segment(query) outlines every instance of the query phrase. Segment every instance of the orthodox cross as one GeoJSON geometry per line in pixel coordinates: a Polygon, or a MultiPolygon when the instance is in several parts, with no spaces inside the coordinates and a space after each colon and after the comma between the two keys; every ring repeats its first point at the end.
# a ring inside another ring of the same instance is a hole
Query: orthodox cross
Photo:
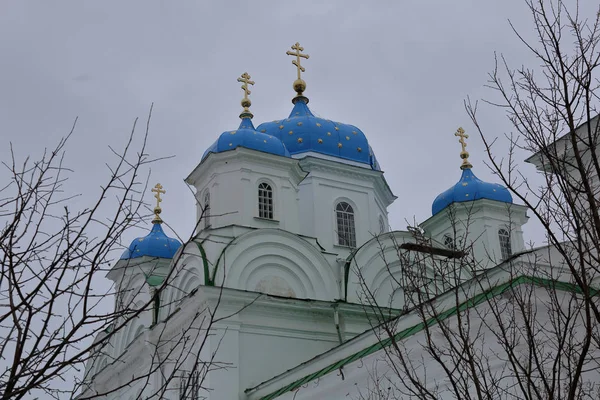
{"type": "Polygon", "coordinates": [[[162,221],[159,215],[161,213],[160,202],[162,202],[162,200],[160,196],[161,194],[165,194],[166,192],[160,183],[157,183],[154,188],[150,190],[155,193],[154,197],[156,198],[156,206],[154,210],[155,216],[153,222],[162,222],[162,221]]]}
{"type": "Polygon", "coordinates": [[[466,150],[467,144],[464,140],[469,138],[469,135],[465,133],[464,129],[460,126],[457,131],[454,135],[460,138],[459,142],[461,145],[462,149],[460,155],[461,159],[463,159],[462,166],[461,164],[461,169],[467,169],[472,168],[472,166],[469,162],[468,160],[469,154],[466,150]]]}
{"type": "Polygon", "coordinates": [[[249,90],[248,85],[254,85],[255,82],[250,80],[251,76],[246,72],[244,72],[239,79],[238,77],[236,81],[243,83],[241,87],[244,92],[244,99],[248,99],[248,95],[250,95],[251,91],[249,90]]]}
{"type": "Polygon", "coordinates": [[[248,85],[254,85],[254,81],[250,80],[251,76],[245,71],[236,81],[243,83],[241,87],[244,91],[244,97],[241,102],[242,107],[244,108],[243,112],[240,114],[240,118],[252,118],[253,116],[249,109],[251,102],[248,96],[251,92],[248,87],[248,85]]]}
{"type": "Polygon", "coordinates": [[[454,135],[457,137],[460,137],[459,141],[461,144],[462,148],[462,152],[463,152],[467,151],[465,150],[467,145],[464,139],[468,139],[469,137],[469,135],[464,133],[466,132],[464,130],[462,127],[459,127],[457,131],[454,135]]]}
{"type": "Polygon", "coordinates": [[[305,68],[299,63],[301,62],[300,58],[304,58],[308,60],[309,56],[308,54],[304,54],[300,53],[304,50],[304,48],[300,46],[299,42],[296,42],[292,47],[291,45],[292,50],[295,50],[295,52],[289,51],[286,52],[287,55],[296,56],[296,60],[293,60],[292,63],[297,67],[298,79],[299,81],[301,78],[301,72],[305,72],[305,68]]]}

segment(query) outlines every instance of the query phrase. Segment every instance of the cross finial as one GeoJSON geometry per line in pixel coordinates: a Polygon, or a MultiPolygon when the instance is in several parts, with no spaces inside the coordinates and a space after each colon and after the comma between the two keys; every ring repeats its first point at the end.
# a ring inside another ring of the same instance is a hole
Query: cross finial
{"type": "Polygon", "coordinates": [[[464,170],[464,169],[468,169],[472,168],[472,164],[468,161],[469,154],[466,150],[467,144],[464,140],[469,138],[469,135],[465,133],[464,129],[461,127],[459,127],[454,135],[460,138],[459,142],[461,145],[462,149],[460,155],[461,159],[463,160],[462,164],[460,168],[464,170]]]}
{"type": "Polygon", "coordinates": [[[163,201],[162,200],[160,196],[161,194],[165,194],[166,192],[160,183],[157,183],[154,188],[150,190],[155,193],[154,197],[156,198],[156,205],[154,209],[154,212],[155,216],[152,222],[155,223],[162,223],[162,219],[160,218],[160,214],[162,210],[159,204],[163,201]]]}
{"type": "Polygon", "coordinates": [[[249,109],[251,105],[251,100],[247,97],[252,93],[249,89],[248,85],[254,85],[255,82],[251,80],[251,76],[245,71],[238,79],[237,77],[237,81],[242,83],[241,87],[244,92],[244,97],[241,102],[242,107],[244,107],[244,111],[240,114],[240,118],[250,117],[250,120],[253,116],[249,109]]]}
{"type": "Polygon", "coordinates": [[[298,96],[302,96],[303,91],[306,89],[306,85],[305,81],[301,79],[301,72],[305,72],[305,68],[301,64],[301,58],[308,59],[310,55],[301,53],[305,49],[297,42],[291,47],[293,51],[287,51],[286,54],[297,57],[291,63],[297,67],[297,79],[293,85],[295,91],[297,92],[298,96]]]}

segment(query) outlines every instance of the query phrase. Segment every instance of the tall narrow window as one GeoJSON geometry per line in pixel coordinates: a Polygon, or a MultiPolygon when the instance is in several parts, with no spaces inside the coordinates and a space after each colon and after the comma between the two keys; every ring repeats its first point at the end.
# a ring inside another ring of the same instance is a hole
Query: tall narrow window
{"type": "Polygon", "coordinates": [[[202,217],[204,218],[204,225],[205,229],[211,227],[210,214],[211,209],[210,204],[210,192],[207,190],[204,195],[204,199],[203,204],[204,202],[204,208],[202,217]]]}
{"type": "Polygon", "coordinates": [[[259,184],[258,189],[258,196],[259,218],[274,219],[273,204],[273,191],[270,185],[264,182],[259,184]]]}
{"type": "Polygon", "coordinates": [[[501,228],[498,232],[502,261],[508,259],[512,254],[512,252],[510,236],[509,232],[505,229],[501,228]]]}
{"type": "Polygon", "coordinates": [[[355,229],[354,212],[352,206],[345,202],[339,202],[336,207],[337,230],[338,238],[338,244],[343,246],[356,247],[356,236],[355,229]]]}

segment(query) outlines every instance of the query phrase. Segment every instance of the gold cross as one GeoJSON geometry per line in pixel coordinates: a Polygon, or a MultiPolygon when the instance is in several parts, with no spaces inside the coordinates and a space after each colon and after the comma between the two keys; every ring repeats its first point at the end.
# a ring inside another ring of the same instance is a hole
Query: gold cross
{"type": "Polygon", "coordinates": [[[462,149],[460,155],[461,159],[463,160],[462,164],[460,168],[464,170],[464,169],[468,169],[472,168],[472,166],[468,160],[469,154],[466,150],[467,144],[464,140],[469,138],[469,135],[467,135],[462,127],[459,127],[454,135],[457,137],[460,137],[459,142],[461,145],[462,149]]]}
{"type": "Polygon", "coordinates": [[[460,137],[459,141],[461,144],[462,148],[462,152],[463,152],[467,151],[465,150],[467,145],[464,139],[468,139],[469,137],[469,135],[464,133],[466,132],[464,130],[462,127],[459,127],[457,131],[454,135],[457,137],[460,137]]]}
{"type": "Polygon", "coordinates": [[[309,56],[308,54],[304,54],[300,53],[304,50],[297,41],[294,45],[290,47],[296,52],[288,51],[285,53],[288,55],[296,56],[296,60],[293,60],[292,63],[297,67],[298,79],[299,81],[301,78],[301,72],[305,72],[305,68],[299,63],[301,62],[300,58],[304,58],[308,60],[309,56]]]}
{"type": "Polygon", "coordinates": [[[244,99],[248,99],[248,95],[250,95],[251,91],[249,90],[248,85],[254,85],[255,82],[250,80],[251,76],[246,72],[244,72],[239,79],[237,77],[237,81],[242,83],[244,84],[240,87],[244,90],[244,99]]]}
{"type": "Polygon", "coordinates": [[[160,183],[157,183],[154,188],[151,189],[152,192],[157,193],[153,196],[156,198],[156,206],[154,210],[155,217],[152,222],[155,223],[160,223],[163,221],[162,220],[159,215],[161,213],[160,202],[162,202],[162,199],[160,197],[161,194],[165,194],[166,192],[160,183]]]}

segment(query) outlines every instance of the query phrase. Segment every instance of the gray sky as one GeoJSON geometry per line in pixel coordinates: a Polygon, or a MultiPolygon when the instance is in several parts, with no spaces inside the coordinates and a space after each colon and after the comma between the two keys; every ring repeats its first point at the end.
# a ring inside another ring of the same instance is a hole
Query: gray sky
{"type": "MultiPolygon", "coordinates": [[[[509,17],[527,38],[532,34],[530,18],[522,0],[418,1],[328,1],[306,0],[302,2],[266,1],[74,1],[40,1],[0,0],[0,160],[7,160],[7,141],[13,141],[17,155],[38,157],[45,147],[53,147],[79,116],[78,128],[68,146],[66,164],[74,170],[69,190],[85,195],[74,206],[81,206],[98,191],[107,174],[104,164],[110,157],[109,145],[119,148],[125,143],[135,117],[140,117],[142,129],[151,103],[155,103],[148,150],[153,157],[176,156],[153,166],[151,183],[161,182],[167,191],[163,204],[163,218],[182,236],[187,237],[196,222],[194,201],[183,181],[221,132],[238,127],[242,92],[236,78],[247,70],[256,83],[251,97],[255,124],[287,117],[292,107],[292,83],[297,72],[285,52],[298,40],[311,58],[303,62],[310,106],[315,115],[359,126],[367,136],[398,200],[390,207],[390,222],[393,229],[406,229],[406,219],[420,222],[430,216],[433,198],[460,179],[460,146],[453,134],[460,125],[471,135],[468,148],[476,175],[483,180],[498,181],[484,165],[483,146],[463,108],[464,98],[495,100],[493,91],[484,88],[488,72],[494,68],[494,51],[504,54],[512,65],[538,65],[507,24],[509,17]]],[[[501,110],[481,105],[483,126],[491,137],[499,136],[498,155],[507,149],[502,136],[511,130],[501,110]]],[[[532,220],[525,228],[525,238],[541,246],[544,232],[532,220]]],[[[521,171],[530,178],[536,175],[533,165],[522,164],[521,171]]],[[[145,232],[130,232],[126,243],[145,232]]],[[[520,161],[529,155],[517,154],[520,161]]]]}
{"type": "MultiPolygon", "coordinates": [[[[182,236],[191,231],[195,221],[194,203],[183,180],[197,164],[206,148],[224,131],[238,127],[242,92],[236,78],[247,70],[256,83],[251,97],[255,125],[289,115],[296,69],[285,52],[298,40],[311,58],[303,63],[311,109],[319,116],[359,126],[367,136],[398,199],[390,209],[391,228],[406,229],[405,219],[421,221],[430,216],[433,198],[460,179],[460,146],[453,134],[460,125],[472,134],[468,147],[476,175],[485,180],[497,181],[483,164],[482,144],[463,108],[463,99],[493,98],[494,94],[483,86],[494,64],[494,51],[504,53],[515,66],[534,61],[509,28],[509,17],[527,36],[531,34],[530,18],[522,1],[349,1],[212,1],[27,1],[5,0],[0,3],[0,130],[4,142],[13,141],[19,155],[38,154],[67,133],[75,117],[80,117],[75,136],[68,145],[67,165],[75,170],[72,183],[82,194],[95,194],[106,171],[104,164],[110,153],[107,145],[122,146],[137,115],[144,123],[151,103],[155,102],[149,149],[151,156],[176,156],[152,167],[152,183],[159,182],[167,189],[162,215],[182,236]]],[[[501,110],[482,106],[482,119],[489,134],[501,136],[510,129],[501,110]]],[[[525,230],[526,238],[542,245],[543,237],[531,222],[525,230]]],[[[534,167],[524,164],[522,172],[534,176],[534,167]]],[[[6,160],[6,147],[1,148],[0,155],[6,160]]]]}

